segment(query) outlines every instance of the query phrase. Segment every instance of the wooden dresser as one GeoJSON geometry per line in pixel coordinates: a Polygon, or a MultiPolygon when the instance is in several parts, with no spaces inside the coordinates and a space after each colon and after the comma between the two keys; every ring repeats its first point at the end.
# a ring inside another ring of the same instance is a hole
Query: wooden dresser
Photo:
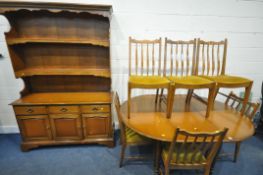
{"type": "Polygon", "coordinates": [[[11,1],[0,1],[0,13],[4,15],[9,21],[11,28],[9,32],[5,34],[7,44],[16,78],[21,78],[24,82],[24,88],[21,92],[21,98],[12,103],[20,130],[22,137],[21,149],[24,151],[40,146],[49,145],[72,144],[82,144],[95,143],[108,145],[110,147],[114,146],[113,131],[113,123],[111,115],[111,103],[112,99],[111,90],[110,47],[110,22],[111,6],[103,5],[94,5],[54,3],[11,1]]]}

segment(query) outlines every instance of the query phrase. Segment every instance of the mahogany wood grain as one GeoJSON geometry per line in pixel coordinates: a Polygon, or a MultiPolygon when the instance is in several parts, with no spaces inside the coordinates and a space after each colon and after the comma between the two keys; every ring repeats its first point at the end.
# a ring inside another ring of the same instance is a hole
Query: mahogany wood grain
{"type": "Polygon", "coordinates": [[[156,105],[154,101],[155,95],[145,95],[143,96],[139,96],[132,98],[130,119],[127,118],[127,102],[124,102],[121,107],[122,114],[123,118],[123,122],[129,127],[140,134],[156,140],[165,141],[171,142],[172,140],[175,129],[178,128],[191,132],[213,132],[221,130],[225,128],[229,129],[225,138],[224,139],[225,142],[229,142],[242,141],[248,138],[253,135],[254,131],[254,127],[250,119],[242,117],[235,111],[227,108],[226,109],[224,104],[216,101],[213,111],[212,110],[209,118],[205,118],[205,106],[201,103],[195,99],[192,100],[188,110],[192,112],[184,111],[187,109],[184,102],[186,97],[183,95],[176,95],[175,99],[178,103],[173,107],[173,111],[171,118],[167,119],[164,111],[165,105],[161,104],[156,105]]]}

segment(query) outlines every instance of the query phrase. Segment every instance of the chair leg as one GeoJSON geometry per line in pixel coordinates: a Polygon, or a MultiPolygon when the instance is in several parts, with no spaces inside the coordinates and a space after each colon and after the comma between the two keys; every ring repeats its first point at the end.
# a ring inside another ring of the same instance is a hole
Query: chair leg
{"type": "Polygon", "coordinates": [[[130,118],[130,114],[131,102],[131,88],[129,83],[128,86],[128,120],[130,118]]]}
{"type": "Polygon", "coordinates": [[[194,91],[193,89],[189,89],[187,95],[185,103],[189,105],[192,97],[192,95],[194,91]]]}
{"type": "MultiPolygon", "coordinates": [[[[161,103],[163,95],[164,89],[162,88],[160,93],[159,102],[160,103],[161,103]]],[[[169,92],[168,91],[168,93],[169,93],[169,92]]]]}
{"type": "Polygon", "coordinates": [[[168,89],[167,105],[167,118],[170,118],[173,111],[174,96],[175,92],[175,87],[174,85],[170,85],[168,89]]]}
{"type": "Polygon", "coordinates": [[[156,91],[155,104],[157,104],[159,96],[159,87],[156,91]]]}
{"type": "Polygon", "coordinates": [[[209,92],[207,106],[206,114],[206,118],[208,118],[210,114],[210,112],[212,109],[214,104],[214,100],[216,95],[218,91],[216,93],[215,91],[219,89],[216,89],[216,87],[215,82],[211,88],[209,88],[209,92]]]}
{"type": "Polygon", "coordinates": [[[126,145],[124,144],[123,143],[121,147],[120,158],[119,167],[121,168],[122,167],[125,154],[126,145]]]}
{"type": "Polygon", "coordinates": [[[155,143],[155,148],[154,163],[154,174],[158,174],[158,175],[160,174],[159,169],[160,171],[160,162],[161,156],[160,158],[161,154],[161,142],[156,140],[155,143]]]}
{"type": "Polygon", "coordinates": [[[245,88],[245,90],[244,99],[241,111],[241,116],[243,116],[246,108],[247,103],[249,99],[250,94],[253,83],[254,82],[250,82],[249,86],[245,88]]]}
{"type": "Polygon", "coordinates": [[[236,142],[235,145],[235,149],[234,158],[234,162],[236,162],[239,154],[241,142],[236,142]]]}

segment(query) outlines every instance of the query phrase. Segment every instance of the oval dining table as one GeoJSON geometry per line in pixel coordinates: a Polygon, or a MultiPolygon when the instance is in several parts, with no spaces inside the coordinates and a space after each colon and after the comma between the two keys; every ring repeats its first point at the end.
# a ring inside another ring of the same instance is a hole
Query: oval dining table
{"type": "Polygon", "coordinates": [[[242,116],[234,110],[220,102],[216,101],[212,110],[208,118],[205,118],[206,106],[202,103],[194,98],[192,98],[190,105],[185,105],[185,95],[176,95],[174,101],[173,112],[170,119],[166,117],[166,105],[164,102],[160,103],[155,103],[155,95],[142,95],[131,98],[131,111],[130,118],[127,117],[127,100],[121,106],[122,119],[126,126],[138,133],[155,141],[156,145],[154,167],[154,173],[159,175],[159,164],[161,148],[161,142],[171,142],[176,128],[179,128],[191,132],[214,132],[228,128],[228,131],[224,139],[224,142],[234,142],[243,141],[253,135],[255,130],[253,124],[250,119],[242,116]]]}

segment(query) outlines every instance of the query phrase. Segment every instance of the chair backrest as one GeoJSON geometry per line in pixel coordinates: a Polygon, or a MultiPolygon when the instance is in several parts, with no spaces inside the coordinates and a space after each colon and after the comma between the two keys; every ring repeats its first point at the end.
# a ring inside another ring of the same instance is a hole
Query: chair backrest
{"type": "Polygon", "coordinates": [[[165,38],[164,59],[164,75],[167,76],[185,76],[192,75],[194,74],[195,66],[196,43],[196,39],[187,41],[183,41],[179,40],[176,41],[165,38]]]}
{"type": "Polygon", "coordinates": [[[196,165],[199,164],[207,164],[211,163],[216,155],[216,154],[222,143],[224,137],[228,129],[225,128],[224,130],[215,132],[213,133],[192,133],[181,130],[178,127],[175,132],[173,140],[170,146],[167,161],[168,159],[168,164],[170,164],[172,157],[172,156],[175,152],[177,156],[175,160],[173,158],[173,164],[185,164],[188,166],[192,164],[196,165]],[[185,140],[182,142],[178,140],[180,140],[185,140]]]}
{"type": "MultiPolygon", "coordinates": [[[[225,100],[225,105],[230,107],[238,112],[241,112],[243,102],[243,98],[238,97],[238,96],[231,91],[227,97],[226,102],[225,100]]],[[[259,103],[248,102],[245,110],[244,115],[245,116],[251,119],[252,121],[260,105],[259,103]]]]}
{"type": "Polygon", "coordinates": [[[227,50],[227,39],[226,39],[222,41],[206,41],[198,39],[197,42],[196,66],[195,74],[198,75],[206,75],[213,76],[224,75],[225,73],[226,60],[227,50]]]}
{"type": "Polygon", "coordinates": [[[123,144],[126,140],[125,133],[125,126],[122,120],[122,115],[120,109],[120,102],[119,97],[117,91],[114,96],[114,103],[118,119],[119,123],[120,132],[121,134],[121,140],[123,144]]]}
{"type": "Polygon", "coordinates": [[[154,40],[139,40],[133,39],[129,36],[129,75],[161,75],[161,65],[164,63],[161,63],[161,38],[154,40]]]}

